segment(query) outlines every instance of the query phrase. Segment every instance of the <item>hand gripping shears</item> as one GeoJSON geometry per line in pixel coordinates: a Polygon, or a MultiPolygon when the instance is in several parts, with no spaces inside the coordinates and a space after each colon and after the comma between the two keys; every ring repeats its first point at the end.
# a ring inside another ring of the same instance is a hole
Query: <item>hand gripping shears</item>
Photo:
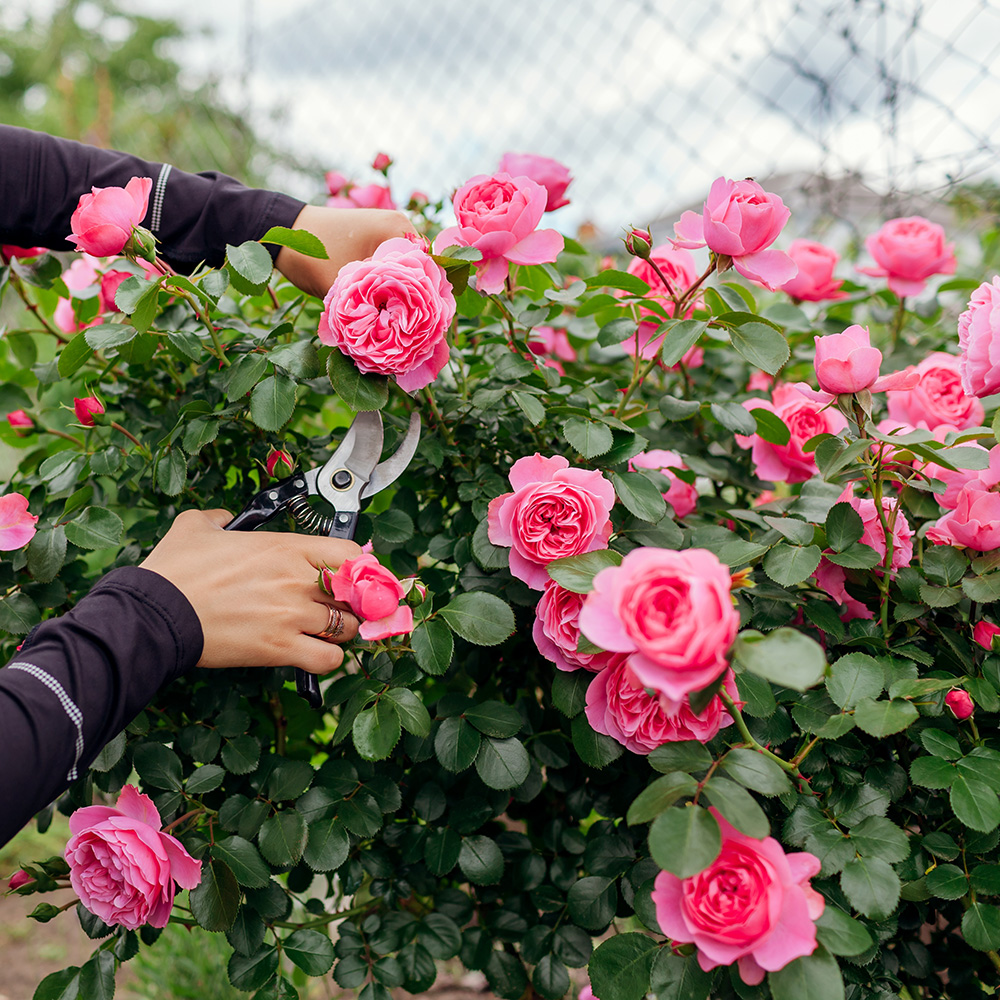
{"type": "MultiPolygon", "coordinates": [[[[283,479],[256,494],[227,526],[225,530],[254,530],[283,512],[290,513],[298,525],[308,532],[351,540],[355,535],[361,503],[392,484],[408,466],[416,450],[420,436],[420,419],[418,413],[412,413],[406,434],[396,451],[384,461],[379,461],[383,444],[383,423],[380,411],[365,411],[357,414],[335,451],[324,464],[283,479]],[[332,514],[323,514],[309,503],[309,496],[318,496],[327,502],[333,510],[332,514]]],[[[296,688],[313,708],[319,708],[322,702],[317,676],[296,668],[296,688]]]]}

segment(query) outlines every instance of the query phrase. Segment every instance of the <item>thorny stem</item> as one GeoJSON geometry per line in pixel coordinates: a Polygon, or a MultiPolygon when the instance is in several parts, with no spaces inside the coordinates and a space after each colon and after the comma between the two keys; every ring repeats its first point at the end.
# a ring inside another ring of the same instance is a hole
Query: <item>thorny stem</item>
{"type": "Polygon", "coordinates": [[[794,775],[799,774],[796,764],[785,760],[760,744],[751,734],[739,709],[729,695],[724,689],[720,689],[718,695],[732,717],[744,741],[757,751],[776,762],[782,769],[794,775]]]}
{"type": "Polygon", "coordinates": [[[683,316],[695,294],[700,287],[711,275],[715,271],[716,267],[715,255],[713,254],[710,264],[706,270],[693,285],[689,286],[676,304],[674,316],[683,316]]]}
{"type": "Polygon", "coordinates": [[[798,768],[806,757],[820,740],[820,736],[815,736],[803,749],[792,758],[790,763],[794,765],[798,768]]]}
{"type": "Polygon", "coordinates": [[[68,343],[68,339],[59,331],[42,315],[37,304],[32,301],[28,295],[21,277],[11,268],[8,273],[9,280],[25,305],[32,313],[47,333],[55,337],[59,342],[64,344],[68,343]]]}

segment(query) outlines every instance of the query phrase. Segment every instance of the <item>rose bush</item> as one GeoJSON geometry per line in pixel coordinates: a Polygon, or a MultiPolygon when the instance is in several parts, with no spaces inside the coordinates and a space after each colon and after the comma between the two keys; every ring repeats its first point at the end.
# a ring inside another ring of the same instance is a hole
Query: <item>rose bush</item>
{"type": "MultiPolygon", "coordinates": [[[[111,996],[117,967],[155,942],[163,919],[226,936],[230,982],[258,1000],[291,1000],[321,976],[370,1000],[431,990],[441,960],[483,972],[495,996],[555,1000],[588,982],[598,1000],[905,1000],[980,997],[1000,985],[1000,642],[1000,455],[990,365],[989,275],[967,260],[953,281],[950,244],[932,230],[920,272],[907,269],[899,226],[883,273],[838,290],[832,254],[785,252],[785,206],[755,183],[716,181],[696,222],[702,247],[659,254],[636,231],[616,261],[539,226],[552,192],[520,173],[496,173],[461,186],[451,228],[426,197],[411,200],[422,242],[394,241],[345,270],[324,304],[275,279],[264,245],[231,247],[224,267],[177,276],[157,262],[98,260],[86,285],[71,290],[65,277],[81,257],[3,253],[0,287],[9,319],[0,346],[0,438],[18,459],[0,501],[0,619],[7,657],[38,620],[65,611],[110,567],[138,563],[183,506],[238,508],[273,478],[323,462],[358,410],[382,410],[389,452],[418,409],[424,432],[410,468],[358,517],[363,556],[324,582],[372,626],[338,675],[322,680],[323,710],[308,711],[286,671],[197,671],[173,683],[113,740],[53,807],[72,817],[68,855],[24,866],[9,891],[40,897],[33,918],[51,920],[80,894],[76,917],[96,944],[90,960],[44,980],[38,998],[111,996]],[[789,283],[795,258],[813,285],[789,283]]],[[[274,229],[263,240],[323,255],[307,234],[274,229]]]]}

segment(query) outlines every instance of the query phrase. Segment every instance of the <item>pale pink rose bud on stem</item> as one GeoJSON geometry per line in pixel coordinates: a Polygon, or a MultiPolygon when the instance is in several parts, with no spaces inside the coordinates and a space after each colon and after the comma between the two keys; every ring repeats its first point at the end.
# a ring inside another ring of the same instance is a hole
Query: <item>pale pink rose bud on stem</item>
{"type": "Polygon", "coordinates": [[[379,152],[374,158],[371,165],[374,170],[381,172],[384,174],[392,164],[394,162],[389,155],[383,152],[379,152]]]}
{"type": "Polygon", "coordinates": [[[627,252],[631,255],[644,260],[648,260],[652,249],[652,237],[649,231],[635,228],[631,228],[627,234],[624,241],[627,252]]]}

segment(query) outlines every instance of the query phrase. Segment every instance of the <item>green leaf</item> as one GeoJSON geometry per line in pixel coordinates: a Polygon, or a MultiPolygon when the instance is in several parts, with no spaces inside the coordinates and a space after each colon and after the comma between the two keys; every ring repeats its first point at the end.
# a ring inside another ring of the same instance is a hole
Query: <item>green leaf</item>
{"type": "Polygon", "coordinates": [[[212,850],[212,857],[220,860],[225,863],[240,885],[250,888],[262,888],[267,885],[271,877],[271,871],[261,857],[256,847],[248,841],[238,836],[232,836],[216,843],[212,850]]]}
{"type": "Polygon", "coordinates": [[[707,322],[695,320],[684,320],[677,322],[669,321],[658,328],[655,335],[657,338],[665,328],[663,338],[660,359],[663,366],[669,368],[680,362],[689,349],[698,341],[707,328],[707,322]]]}
{"type": "Polygon", "coordinates": [[[637,296],[645,296],[650,291],[650,287],[645,281],[630,273],[613,269],[607,269],[599,272],[598,274],[585,279],[585,283],[588,288],[599,287],[606,287],[617,288],[637,296]]]}
{"type": "Polygon", "coordinates": [[[932,895],[942,899],[953,900],[958,899],[967,894],[969,889],[969,881],[962,869],[950,864],[943,864],[934,868],[926,874],[925,881],[927,889],[932,895]]]}
{"type": "Polygon", "coordinates": [[[352,410],[360,411],[381,410],[388,402],[388,378],[359,372],[351,359],[334,348],[327,360],[327,374],[335,391],[352,410]]]}
{"type": "Polygon", "coordinates": [[[367,760],[382,760],[389,756],[401,736],[401,726],[399,714],[395,704],[387,698],[380,698],[374,705],[360,712],[353,721],[352,732],[355,747],[360,755],[367,760]]]}
{"type": "Polygon", "coordinates": [[[186,783],[186,792],[191,795],[199,795],[215,790],[220,787],[226,776],[226,769],[214,764],[206,764],[195,769],[186,783]]]}
{"type": "Polygon", "coordinates": [[[949,760],[956,760],[962,756],[962,748],[955,738],[946,732],[932,728],[921,730],[919,736],[920,740],[926,750],[932,755],[949,760]]]}
{"type": "Polygon", "coordinates": [[[656,779],[639,794],[629,807],[626,819],[627,824],[631,826],[649,822],[682,797],[694,795],[698,789],[698,784],[690,775],[680,771],[675,771],[656,779]]]}
{"type": "Polygon", "coordinates": [[[611,430],[602,423],[576,418],[570,418],[563,422],[562,426],[563,434],[570,445],[586,459],[592,459],[607,452],[612,446],[614,442],[611,430]]]}
{"type": "Polygon", "coordinates": [[[789,346],[784,336],[771,327],[761,323],[752,322],[728,328],[732,344],[737,352],[753,365],[772,375],[777,375],[790,356],[789,346]]]}
{"type": "Polygon", "coordinates": [[[291,417],[295,407],[296,397],[296,385],[294,380],[286,374],[278,372],[257,383],[251,393],[250,408],[250,418],[257,426],[266,431],[279,431],[291,417]]]}
{"type": "Polygon", "coordinates": [[[124,526],[121,518],[114,511],[103,507],[92,506],[84,509],[79,517],[65,525],[65,530],[68,541],[80,548],[91,550],[113,547],[120,544],[124,526]]]}
{"type": "Polygon", "coordinates": [[[79,995],[87,1000],[112,1000],[115,992],[115,975],[117,963],[111,951],[103,950],[97,952],[80,968],[79,989],[79,995]]]}
{"type": "Polygon", "coordinates": [[[305,822],[301,814],[294,810],[286,810],[269,817],[263,824],[257,839],[262,854],[270,863],[278,867],[289,867],[298,862],[302,855],[306,844],[307,830],[305,822]]]}
{"type": "Polygon", "coordinates": [[[273,226],[260,238],[259,243],[267,243],[289,248],[306,256],[318,259],[327,260],[329,256],[323,243],[319,238],[310,232],[303,230],[297,230],[281,226],[273,226]]]}
{"type": "Polygon", "coordinates": [[[429,833],[424,847],[424,860],[431,872],[440,877],[449,873],[458,861],[462,843],[460,836],[453,830],[449,828],[443,828],[429,833]]]}
{"type": "Polygon", "coordinates": [[[566,896],[570,918],[579,926],[594,932],[602,932],[615,916],[618,896],[614,879],[601,876],[588,876],[578,880],[570,886],[566,896]]]}
{"type": "Polygon", "coordinates": [[[734,432],[744,435],[751,435],[757,432],[757,424],[750,411],[738,403],[732,402],[725,402],[717,403],[713,402],[709,405],[712,415],[721,425],[734,432]]]}
{"type": "Polygon", "coordinates": [[[560,671],[555,672],[552,683],[552,701],[555,708],[569,718],[573,718],[583,712],[586,702],[586,692],[593,677],[585,670],[569,671],[560,671]]]}
{"type": "Polygon", "coordinates": [[[566,966],[552,955],[548,954],[542,957],[532,972],[532,981],[535,991],[546,1000],[559,1000],[570,988],[570,979],[566,966]]]}
{"type": "Polygon", "coordinates": [[[253,996],[253,1000],[299,1000],[299,994],[295,987],[286,978],[279,976],[274,976],[265,983],[253,996]]]}
{"type": "Polygon", "coordinates": [[[821,916],[816,922],[817,936],[819,943],[831,953],[835,955],[848,957],[865,953],[872,945],[872,938],[865,926],[828,901],[821,916]]]}
{"type": "Polygon", "coordinates": [[[230,981],[235,988],[248,992],[261,988],[273,977],[278,967],[278,954],[274,945],[265,945],[249,957],[234,953],[228,962],[227,973],[230,981]]]}
{"type": "Polygon", "coordinates": [[[827,1000],[844,1000],[845,994],[843,979],[837,961],[821,946],[810,955],[799,958],[778,971],[768,973],[767,978],[773,1000],[827,1000]]]}
{"type": "Polygon", "coordinates": [[[135,750],[133,756],[133,766],[144,782],[154,787],[178,791],[182,790],[182,767],[180,759],[176,753],[161,743],[149,742],[139,745],[135,750]]]}
{"type": "Polygon", "coordinates": [[[855,710],[854,717],[857,727],[870,735],[881,738],[903,730],[919,718],[918,710],[911,702],[904,699],[883,700],[877,701],[869,696],[858,700],[855,710]]]}
{"type": "Polygon", "coordinates": [[[491,990],[503,1000],[520,1000],[528,984],[528,980],[522,963],[517,956],[503,951],[493,950],[484,971],[491,990]]]}
{"type": "Polygon", "coordinates": [[[825,524],[828,544],[834,549],[839,552],[861,539],[864,530],[862,519],[848,502],[837,502],[830,510],[827,516],[825,524]]]}
{"type": "Polygon", "coordinates": [[[766,815],[752,795],[739,785],[722,777],[714,776],[704,785],[704,793],[710,804],[714,806],[724,818],[741,832],[756,839],[763,839],[770,834],[770,826],[766,815]]]}
{"type": "Polygon", "coordinates": [[[256,385],[267,369],[267,360],[266,355],[254,352],[245,355],[230,366],[226,373],[226,388],[227,400],[231,402],[241,399],[256,385]]]}
{"type": "Polygon", "coordinates": [[[307,830],[307,844],[303,854],[303,859],[312,870],[319,872],[335,871],[347,860],[350,848],[350,840],[341,818],[325,818],[309,824],[307,830]]]}
{"type": "Polygon", "coordinates": [[[982,951],[990,951],[1000,948],[1000,909],[992,905],[975,902],[966,910],[962,920],[962,934],[967,944],[973,948],[982,951]]]}
{"type": "Polygon", "coordinates": [[[41,619],[41,614],[37,606],[25,593],[15,593],[0,600],[0,629],[11,634],[27,634],[41,619]]]}
{"type": "Polygon", "coordinates": [[[601,943],[594,952],[588,967],[588,972],[594,993],[603,1000],[642,1000],[649,991],[653,962],[659,948],[653,939],[644,934],[632,932],[617,935],[601,943]]]}
{"type": "Polygon", "coordinates": [[[869,816],[852,827],[850,833],[850,841],[854,849],[862,856],[877,857],[890,863],[898,863],[904,861],[910,854],[909,840],[905,832],[889,819],[879,816],[869,816]]]}
{"type": "Polygon", "coordinates": [[[74,374],[88,362],[94,354],[85,337],[77,336],[72,338],[59,354],[58,363],[58,373],[63,378],[68,378],[74,374]]]}
{"type": "Polygon", "coordinates": [[[123,731],[107,743],[92,763],[90,769],[103,773],[109,771],[123,757],[126,746],[126,735],[123,731]]]}
{"type": "Polygon", "coordinates": [[[966,777],[980,781],[986,784],[995,791],[1000,792],[1000,754],[987,747],[975,747],[963,758],[959,761],[957,766],[958,772],[966,777]]]}
{"type": "Polygon", "coordinates": [[[882,558],[872,547],[858,543],[853,543],[839,553],[827,552],[825,557],[832,563],[846,568],[865,569],[870,569],[880,565],[882,558]]]}
{"type": "Polygon", "coordinates": [[[744,786],[767,796],[782,795],[792,790],[791,782],[783,769],[773,760],[754,750],[747,748],[738,748],[730,751],[722,761],[722,766],[732,778],[744,786]]]}
{"type": "Polygon", "coordinates": [[[93,350],[104,350],[122,345],[132,340],[139,332],[134,326],[118,324],[101,324],[87,328],[83,333],[87,343],[93,350]]]}
{"type": "Polygon", "coordinates": [[[201,882],[189,894],[189,902],[192,913],[200,926],[209,931],[225,931],[233,925],[240,902],[240,891],[238,882],[232,871],[221,861],[214,858],[203,863],[201,882]]]}
{"type": "Polygon", "coordinates": [[[696,772],[708,769],[713,764],[713,756],[701,743],[692,740],[665,744],[655,749],[648,755],[647,760],[655,770],[665,773],[676,771],[696,772]]]}
{"type": "Polygon", "coordinates": [[[715,972],[703,972],[695,955],[683,956],[674,953],[668,948],[662,948],[656,956],[651,973],[651,992],[659,1000],[708,1000],[715,972]]]}
{"type": "Polygon", "coordinates": [[[744,630],[738,635],[733,648],[735,658],[745,669],[778,685],[803,692],[821,682],[826,666],[825,654],[819,643],[800,632],[790,628],[779,628],[765,635],[753,630],[744,630]]]}
{"type": "Polygon", "coordinates": [[[618,473],[613,471],[610,476],[618,498],[625,507],[635,516],[646,522],[657,523],[666,516],[666,504],[660,491],[644,474],[637,472],[618,473]]]}
{"type": "Polygon", "coordinates": [[[260,756],[260,746],[254,738],[248,735],[241,735],[232,739],[228,739],[222,749],[222,761],[228,771],[237,775],[247,774],[256,769],[260,756]]]}
{"type": "Polygon", "coordinates": [[[767,442],[781,446],[788,444],[790,440],[790,430],[781,418],[763,407],[754,407],[749,411],[755,421],[757,434],[767,442]]]}
{"type": "Polygon", "coordinates": [[[611,321],[603,325],[598,332],[597,343],[602,347],[609,347],[635,336],[637,331],[637,324],[632,318],[622,317],[611,321]]]}
{"type": "Polygon", "coordinates": [[[522,743],[517,738],[498,739],[487,736],[482,742],[475,762],[477,772],[482,780],[488,787],[503,790],[517,788],[525,781],[531,769],[530,758],[522,743]]]}
{"type": "Polygon", "coordinates": [[[707,868],[718,855],[721,848],[721,833],[716,819],[705,809],[699,806],[688,805],[669,809],[654,820],[649,832],[649,846],[653,858],[661,868],[671,872],[679,878],[686,878],[707,868]]]}
{"type": "Polygon", "coordinates": [[[459,856],[459,865],[463,873],[474,885],[491,885],[499,882],[503,872],[503,857],[498,846],[489,837],[478,835],[463,838],[459,856]]]}
{"type": "Polygon", "coordinates": [[[612,549],[604,549],[583,554],[554,560],[548,563],[546,567],[549,577],[565,589],[582,594],[589,593],[593,588],[593,579],[596,574],[607,567],[620,565],[622,560],[621,554],[612,549]]]}
{"type": "Polygon", "coordinates": [[[861,653],[849,653],[833,663],[830,668],[830,674],[826,680],[826,687],[832,699],[840,708],[851,709],[863,698],[874,698],[881,694],[884,684],[884,672],[881,664],[872,657],[861,653]]]}
{"type": "Polygon", "coordinates": [[[929,756],[919,756],[911,763],[910,770],[911,779],[916,784],[926,788],[937,789],[949,788],[957,775],[957,770],[953,764],[939,757],[929,756]]]}
{"type": "Polygon", "coordinates": [[[478,731],[462,717],[452,717],[442,720],[434,740],[435,752],[439,762],[448,770],[457,773],[463,771],[472,765],[479,751],[482,738],[478,731]]]}
{"type": "Polygon", "coordinates": [[[957,819],[967,827],[984,833],[994,831],[1000,824],[1000,801],[996,792],[984,782],[957,773],[950,788],[950,803],[957,819]]]}
{"type": "Polygon", "coordinates": [[[687,419],[700,410],[700,403],[696,400],[683,400],[666,394],[659,401],[658,407],[665,420],[672,422],[687,419]]]}
{"type": "Polygon", "coordinates": [[[48,975],[40,982],[33,995],[32,1000],[75,1000],[79,999],[80,968],[73,966],[48,975]]]}
{"type": "Polygon", "coordinates": [[[247,241],[238,246],[226,245],[226,263],[232,285],[241,293],[251,295],[260,293],[270,280],[273,268],[273,262],[270,254],[258,241],[247,241]]]}
{"type": "Polygon", "coordinates": [[[446,622],[435,619],[420,624],[412,633],[410,639],[414,654],[419,666],[425,673],[437,676],[446,673],[451,663],[454,650],[454,641],[452,633],[446,622]]]}
{"type": "Polygon", "coordinates": [[[763,560],[763,567],[768,576],[777,583],[783,586],[790,586],[808,579],[818,567],[822,553],[819,547],[814,545],[802,546],[793,546],[781,543],[770,550],[763,560]]]}
{"type": "Polygon", "coordinates": [[[497,596],[481,591],[473,591],[457,595],[439,613],[455,633],[475,645],[492,646],[502,643],[515,629],[514,615],[509,605],[497,596]]]}
{"type": "Polygon", "coordinates": [[[176,496],[181,493],[186,484],[187,472],[187,461],[183,452],[178,449],[174,449],[161,456],[156,464],[156,487],[167,496],[176,496]]]}
{"type": "Polygon", "coordinates": [[[408,541],[413,537],[415,529],[412,519],[402,510],[395,508],[391,508],[372,518],[372,530],[374,536],[391,543],[400,543],[408,541]]]}
{"type": "Polygon", "coordinates": [[[895,872],[887,862],[877,858],[856,858],[846,864],[841,874],[841,887],[852,906],[862,914],[877,920],[885,919],[893,912],[899,899],[901,884],[895,872]]]}
{"type": "Polygon", "coordinates": [[[44,583],[52,581],[58,574],[63,564],[66,555],[67,541],[65,530],[61,524],[50,528],[44,528],[37,531],[28,544],[26,555],[28,570],[37,582],[44,583]]]}
{"type": "Polygon", "coordinates": [[[989,603],[1000,600],[1000,573],[995,572],[987,576],[964,578],[962,582],[962,589],[970,599],[982,603],[989,603]]]}
{"type": "Polygon", "coordinates": [[[970,880],[971,888],[981,894],[996,896],[1000,895],[1000,865],[994,864],[980,864],[972,870],[970,880]]]}
{"type": "Polygon", "coordinates": [[[511,397],[527,419],[536,427],[544,421],[546,414],[545,407],[537,397],[528,393],[516,391],[511,391],[511,397]]]}
{"type": "Polygon", "coordinates": [[[765,514],[762,519],[771,527],[778,531],[789,541],[799,546],[812,544],[815,533],[815,528],[812,524],[790,516],[777,517],[765,514]]]}
{"type": "Polygon", "coordinates": [[[620,757],[624,751],[624,747],[610,736],[595,732],[584,714],[579,714],[572,720],[571,731],[574,748],[582,761],[593,768],[601,769],[620,757]]]}
{"type": "Polygon", "coordinates": [[[314,929],[304,928],[294,931],[284,940],[283,950],[293,963],[310,976],[323,976],[332,968],[334,958],[334,944],[328,936],[314,929]]]}
{"type": "Polygon", "coordinates": [[[520,713],[514,707],[498,701],[488,701],[473,705],[463,713],[464,717],[484,735],[499,738],[506,738],[516,735],[522,727],[522,719],[520,713]]]}
{"type": "Polygon", "coordinates": [[[407,731],[421,737],[429,735],[431,727],[431,719],[428,711],[416,693],[408,688],[393,688],[386,692],[383,698],[393,704],[399,717],[400,722],[407,731]]]}

